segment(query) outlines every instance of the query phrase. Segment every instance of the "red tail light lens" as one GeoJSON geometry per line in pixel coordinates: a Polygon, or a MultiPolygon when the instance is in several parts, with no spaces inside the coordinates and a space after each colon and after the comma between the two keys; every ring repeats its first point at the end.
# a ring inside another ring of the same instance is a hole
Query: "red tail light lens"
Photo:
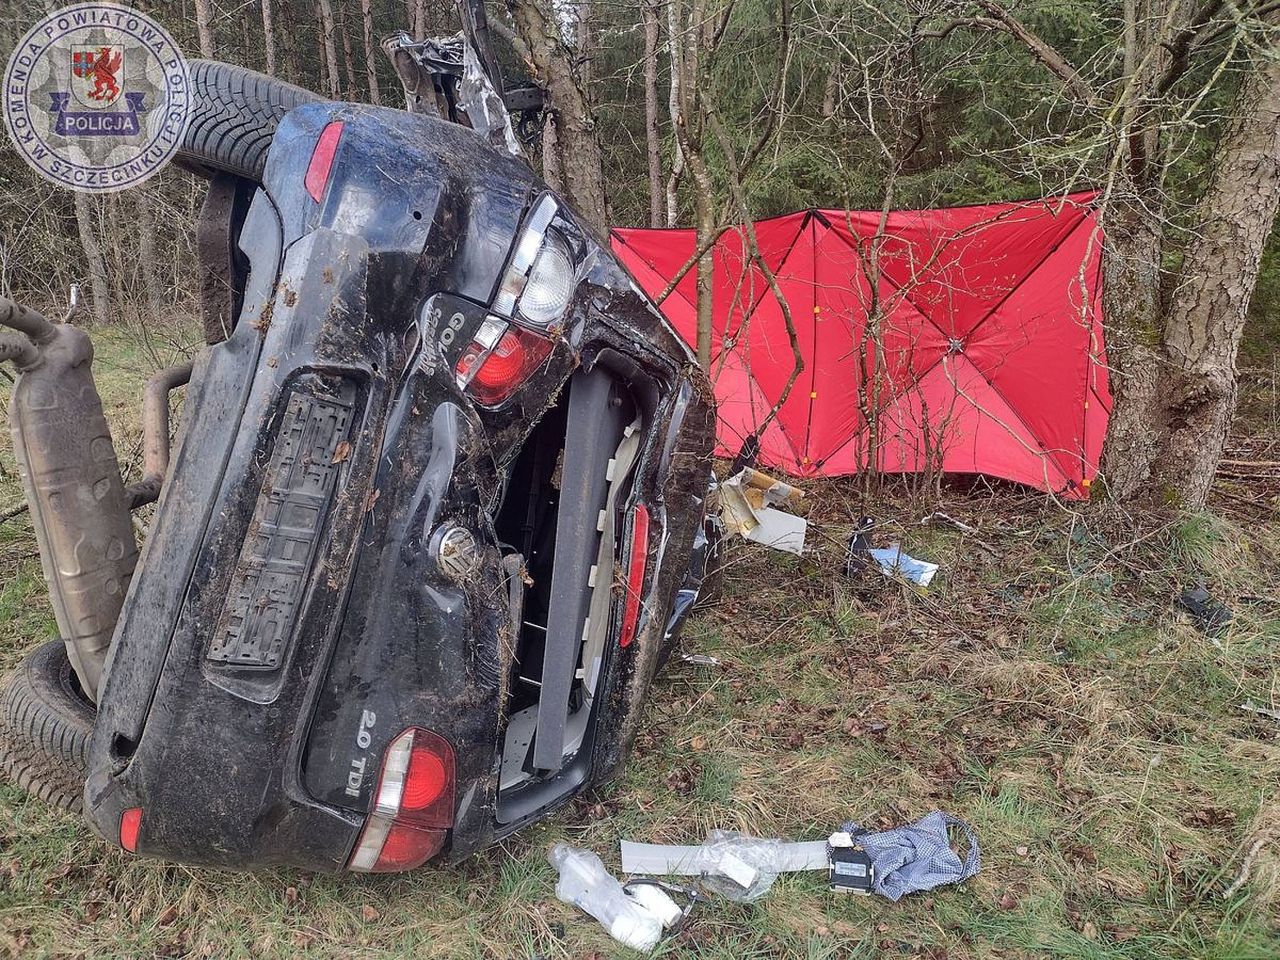
{"type": "Polygon", "coordinates": [[[478,402],[486,406],[496,406],[504,401],[545,361],[552,351],[553,345],[550,340],[515,326],[508,326],[494,345],[487,349],[479,339],[465,351],[455,370],[458,380],[478,402]]]}
{"type": "Polygon", "coordinates": [[[305,187],[309,195],[318,203],[322,200],[328,183],[334,159],[344,126],[343,122],[335,121],[328,124],[321,133],[313,152],[304,180],[305,187]]]}
{"type": "Polygon", "coordinates": [[[143,810],[139,807],[124,810],[121,816],[119,837],[121,848],[136,854],[143,810]]]}
{"type": "Polygon", "coordinates": [[[636,504],[633,515],[630,558],[619,645],[624,648],[630,645],[634,638],[637,629],[648,554],[650,519],[649,511],[644,504],[636,504]]]}
{"type": "Polygon", "coordinates": [[[411,753],[401,801],[401,811],[420,811],[428,809],[445,791],[450,784],[451,774],[446,768],[443,758],[425,745],[421,746],[415,741],[411,753]]]}
{"type": "Polygon", "coordinates": [[[447,837],[447,830],[419,829],[408,824],[392,823],[383,843],[373,872],[396,872],[413,869],[422,865],[441,850],[447,837]]]}
{"type": "Polygon", "coordinates": [[[409,728],[395,738],[387,748],[374,796],[374,805],[349,864],[350,869],[365,872],[391,872],[411,869],[421,865],[442,849],[454,818],[455,788],[455,757],[451,745],[439,735],[421,728],[409,728]]]}

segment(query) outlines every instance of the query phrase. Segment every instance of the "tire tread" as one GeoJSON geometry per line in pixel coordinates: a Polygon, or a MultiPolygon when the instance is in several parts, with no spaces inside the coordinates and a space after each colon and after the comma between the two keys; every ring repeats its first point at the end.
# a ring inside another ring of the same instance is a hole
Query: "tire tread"
{"type": "Polygon", "coordinates": [[[192,60],[188,62],[192,90],[191,117],[178,153],[180,157],[199,166],[226,171],[260,183],[265,170],[267,154],[279,123],[286,113],[298,106],[325,99],[307,90],[241,67],[209,60],[192,60]]]}
{"type": "Polygon", "coordinates": [[[26,658],[11,676],[0,694],[0,770],[23,790],[63,809],[77,813],[81,808],[89,740],[94,722],[94,709],[79,694],[68,688],[70,666],[63,641],[55,640],[41,646],[26,658]]]}

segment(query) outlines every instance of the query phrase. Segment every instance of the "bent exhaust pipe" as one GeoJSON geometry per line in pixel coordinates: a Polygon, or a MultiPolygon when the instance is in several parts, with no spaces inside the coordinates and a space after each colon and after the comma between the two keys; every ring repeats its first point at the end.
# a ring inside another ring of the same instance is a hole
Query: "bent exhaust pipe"
{"type": "Polygon", "coordinates": [[[85,332],[65,324],[54,324],[35,311],[0,296],[0,325],[17,332],[0,335],[0,360],[13,360],[19,371],[9,414],[15,451],[57,623],[67,646],[69,658],[85,694],[96,701],[111,639],[138,556],[129,513],[129,505],[115,451],[92,374],[93,347],[85,332]]]}

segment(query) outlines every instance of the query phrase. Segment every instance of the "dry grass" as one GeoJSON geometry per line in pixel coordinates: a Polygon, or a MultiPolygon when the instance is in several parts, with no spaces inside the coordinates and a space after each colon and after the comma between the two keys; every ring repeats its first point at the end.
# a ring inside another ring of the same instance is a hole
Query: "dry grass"
{"type": "MultiPolygon", "coordinates": [[[[721,658],[720,668],[675,661],[653,690],[645,729],[622,781],[459,868],[394,878],[314,877],[288,871],[236,876],[138,861],[96,842],[81,825],[6,787],[0,790],[0,951],[48,956],[273,956],[612,957],[620,953],[594,924],[554,900],[545,847],[562,837],[595,850],[615,865],[619,838],[689,843],[715,826],[812,839],[849,817],[871,825],[897,824],[941,807],[972,821],[983,842],[983,872],[967,884],[901,903],[831,897],[815,875],[790,875],[755,906],[712,905],[664,955],[707,957],[886,957],[1275,958],[1280,950],[1280,724],[1239,704],[1279,707],[1280,581],[1275,503],[1224,498],[1215,517],[1163,520],[1071,512],[1012,490],[947,490],[943,508],[979,533],[918,524],[927,510],[893,494],[865,506],[845,483],[809,487],[815,552],[803,559],[735,545],[721,602],[693,619],[684,649],[721,658]],[[844,537],[864,511],[886,521],[875,536],[944,565],[932,589],[922,594],[871,574],[851,582],[840,575],[844,537]],[[1237,612],[1224,636],[1206,639],[1172,605],[1181,585],[1201,577],[1237,612]]],[[[0,527],[0,662],[9,665],[53,632],[28,523],[18,518],[0,527]]],[[[126,456],[136,436],[135,398],[150,359],[126,338],[109,337],[99,346],[104,393],[126,456]]],[[[20,497],[9,450],[0,449],[0,510],[20,497]]]]}

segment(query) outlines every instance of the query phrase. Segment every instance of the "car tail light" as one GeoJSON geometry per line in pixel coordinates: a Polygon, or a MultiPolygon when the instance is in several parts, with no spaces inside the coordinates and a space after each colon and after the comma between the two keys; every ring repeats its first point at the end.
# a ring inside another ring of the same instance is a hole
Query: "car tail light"
{"type": "Polygon", "coordinates": [[[419,728],[409,728],[395,738],[388,747],[374,795],[374,807],[367,820],[349,864],[351,870],[365,872],[391,872],[415,868],[434,856],[443,847],[454,818],[455,762],[453,749],[447,741],[433,732],[419,728]]]}
{"type": "Polygon", "coordinates": [[[343,122],[335,121],[329,123],[322,131],[314,148],[304,181],[305,187],[309,195],[317,202],[321,201],[328,183],[334,159],[344,126],[343,122]]]}
{"type": "Polygon", "coordinates": [[[136,853],[143,810],[139,807],[126,809],[121,816],[119,838],[121,847],[131,853],[136,853]]]}
{"type": "Polygon", "coordinates": [[[633,641],[638,624],[644,579],[646,570],[649,539],[650,517],[647,507],[643,504],[636,504],[633,514],[630,558],[621,630],[619,637],[619,645],[625,648],[633,641]]]}
{"type": "Polygon", "coordinates": [[[506,400],[550,355],[553,345],[550,340],[490,316],[481,327],[454,368],[458,385],[466,390],[480,403],[487,406],[495,406],[506,400]]]}

